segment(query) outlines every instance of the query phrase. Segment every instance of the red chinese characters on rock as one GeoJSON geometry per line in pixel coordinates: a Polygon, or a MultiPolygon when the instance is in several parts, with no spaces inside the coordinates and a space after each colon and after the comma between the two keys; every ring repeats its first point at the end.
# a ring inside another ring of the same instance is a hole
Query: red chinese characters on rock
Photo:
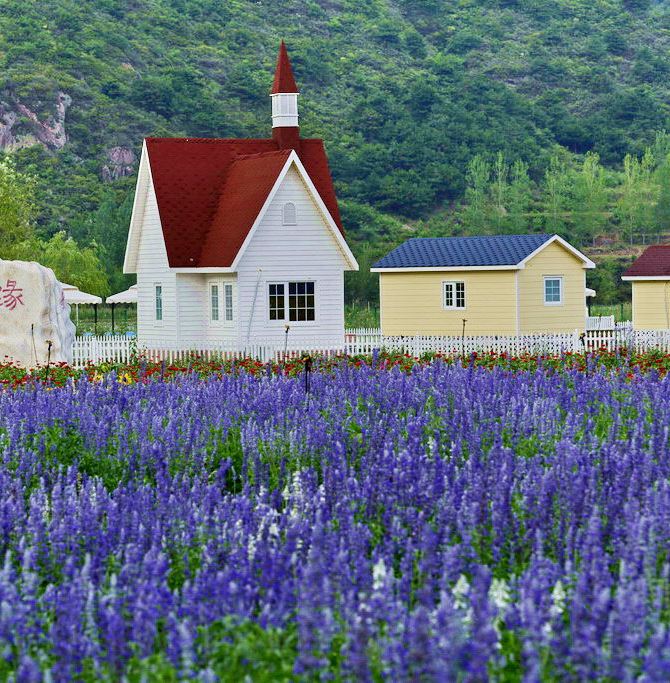
{"type": "Polygon", "coordinates": [[[0,308],[4,307],[12,311],[16,308],[18,304],[24,305],[23,296],[23,289],[18,287],[17,286],[17,281],[8,279],[5,286],[0,291],[0,308]]]}

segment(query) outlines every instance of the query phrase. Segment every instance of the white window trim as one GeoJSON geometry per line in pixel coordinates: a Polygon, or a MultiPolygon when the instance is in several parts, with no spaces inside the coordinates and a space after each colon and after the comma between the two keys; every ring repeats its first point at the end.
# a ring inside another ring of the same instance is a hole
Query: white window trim
{"type": "Polygon", "coordinates": [[[230,327],[235,325],[236,319],[235,283],[230,281],[216,279],[207,281],[207,298],[206,302],[207,308],[207,319],[210,326],[217,327],[230,327]],[[226,309],[225,290],[226,286],[232,286],[232,295],[233,311],[232,320],[226,320],[226,309]],[[218,320],[214,320],[212,316],[212,293],[211,291],[213,286],[218,286],[218,320]]]}
{"type": "Polygon", "coordinates": [[[209,280],[207,287],[207,300],[208,320],[210,325],[218,326],[222,323],[221,308],[221,282],[217,280],[213,281],[209,280]],[[218,318],[216,321],[213,316],[212,297],[212,288],[217,287],[218,318]]]}
{"type": "Polygon", "coordinates": [[[312,278],[302,279],[293,279],[287,280],[268,280],[265,284],[266,321],[271,325],[276,325],[283,328],[286,324],[292,327],[308,327],[316,325],[319,319],[318,306],[318,281],[312,278]],[[289,283],[314,283],[314,320],[308,321],[291,321],[289,318],[289,283]],[[280,320],[274,320],[270,319],[269,295],[269,289],[270,285],[284,285],[284,312],[285,318],[280,320]]]}
{"type": "Polygon", "coordinates": [[[457,281],[450,280],[442,282],[442,288],[441,292],[442,300],[442,306],[444,310],[455,310],[462,311],[467,309],[467,288],[464,280],[459,280],[457,281]],[[464,288],[464,306],[460,307],[455,305],[456,299],[456,283],[463,284],[464,288]],[[453,299],[454,303],[451,307],[446,305],[446,285],[453,285],[453,299]]]}
{"type": "Polygon", "coordinates": [[[152,298],[152,302],[154,325],[159,326],[163,325],[165,318],[165,288],[163,282],[154,282],[152,288],[153,297],[152,298]],[[156,288],[161,287],[161,295],[160,299],[161,303],[161,318],[157,318],[157,303],[156,288]]]}
{"type": "Polygon", "coordinates": [[[543,301],[545,306],[558,306],[563,305],[564,301],[563,290],[563,275],[544,275],[543,278],[543,301]],[[559,294],[560,296],[559,301],[547,301],[546,282],[549,280],[559,280],[559,294]]]}
{"type": "Polygon", "coordinates": [[[223,306],[221,310],[222,314],[221,318],[224,326],[231,326],[235,324],[236,320],[236,311],[235,292],[236,294],[235,285],[233,282],[223,282],[223,287],[221,293],[223,306]],[[227,319],[226,290],[229,286],[230,287],[232,303],[232,314],[230,320],[227,319]]]}

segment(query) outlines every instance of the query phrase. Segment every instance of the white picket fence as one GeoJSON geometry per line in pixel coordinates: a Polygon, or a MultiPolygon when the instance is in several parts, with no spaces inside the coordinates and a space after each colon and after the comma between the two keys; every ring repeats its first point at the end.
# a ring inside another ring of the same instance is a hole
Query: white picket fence
{"type": "Polygon", "coordinates": [[[655,349],[670,353],[670,330],[633,330],[629,323],[617,323],[613,328],[559,333],[550,333],[509,336],[429,336],[423,335],[401,336],[383,336],[380,329],[364,328],[346,330],[343,343],[326,346],[315,340],[292,341],[287,344],[273,340],[260,340],[239,346],[235,341],[200,344],[196,347],[178,347],[142,348],[135,340],[123,336],[77,337],[73,347],[73,364],[78,367],[104,362],[125,363],[135,358],[169,362],[185,361],[197,357],[207,360],[253,358],[262,362],[300,357],[306,352],[312,355],[329,356],[345,353],[350,355],[367,354],[383,349],[419,356],[426,353],[439,353],[445,355],[469,355],[473,353],[506,353],[510,355],[535,354],[549,355],[626,348],[644,351],[655,349]]]}
{"type": "Polygon", "coordinates": [[[586,331],[595,330],[610,330],[615,328],[615,319],[613,314],[609,316],[588,316],[586,319],[586,331]]]}
{"type": "Polygon", "coordinates": [[[108,335],[104,336],[77,336],[73,344],[73,364],[76,368],[91,363],[109,362],[116,363],[125,363],[130,361],[134,349],[135,340],[121,335],[108,335]]]}
{"type": "Polygon", "coordinates": [[[239,344],[234,340],[215,342],[202,342],[195,346],[180,346],[168,345],[148,348],[138,344],[136,339],[118,335],[107,335],[103,336],[86,336],[76,337],[73,347],[73,365],[77,367],[104,362],[117,363],[124,363],[134,359],[155,362],[164,361],[168,363],[188,361],[197,357],[206,361],[228,359],[253,358],[262,362],[299,357],[306,353],[321,356],[330,356],[345,352],[344,344],[324,345],[321,341],[308,339],[296,341],[260,340],[249,343],[239,344]]]}

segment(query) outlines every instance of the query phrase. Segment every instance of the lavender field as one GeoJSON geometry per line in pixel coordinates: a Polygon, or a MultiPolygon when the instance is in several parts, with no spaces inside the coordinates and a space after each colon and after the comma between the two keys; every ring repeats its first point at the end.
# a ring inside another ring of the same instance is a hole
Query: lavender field
{"type": "Polygon", "coordinates": [[[0,681],[120,680],[283,681],[296,680],[409,681],[666,681],[670,679],[670,378],[613,371],[519,372],[450,366],[438,361],[406,371],[344,366],[313,375],[308,395],[302,378],[242,375],[123,385],[112,375],[97,383],[85,381],[54,389],[38,385],[0,392],[0,644],[0,681]]]}

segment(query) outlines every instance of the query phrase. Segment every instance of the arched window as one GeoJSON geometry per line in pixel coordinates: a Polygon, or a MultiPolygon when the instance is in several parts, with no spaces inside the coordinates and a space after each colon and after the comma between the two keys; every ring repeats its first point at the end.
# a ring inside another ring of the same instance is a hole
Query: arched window
{"type": "Polygon", "coordinates": [[[297,215],[295,203],[288,202],[283,205],[283,225],[297,225],[297,215]]]}

